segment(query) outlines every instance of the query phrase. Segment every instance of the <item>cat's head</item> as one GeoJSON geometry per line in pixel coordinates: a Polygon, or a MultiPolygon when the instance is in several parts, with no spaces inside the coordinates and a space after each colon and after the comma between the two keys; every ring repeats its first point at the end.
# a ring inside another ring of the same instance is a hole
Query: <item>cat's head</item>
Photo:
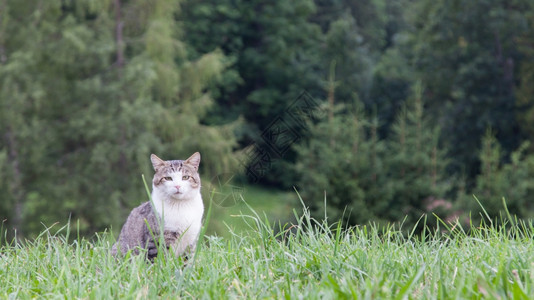
{"type": "Polygon", "coordinates": [[[165,161],[153,154],[151,155],[151,159],[155,172],[153,179],[153,189],[162,195],[170,199],[174,199],[178,200],[189,199],[195,196],[199,192],[201,184],[200,178],[198,173],[198,169],[201,158],[200,153],[196,152],[186,160],[173,160],[165,161]]]}

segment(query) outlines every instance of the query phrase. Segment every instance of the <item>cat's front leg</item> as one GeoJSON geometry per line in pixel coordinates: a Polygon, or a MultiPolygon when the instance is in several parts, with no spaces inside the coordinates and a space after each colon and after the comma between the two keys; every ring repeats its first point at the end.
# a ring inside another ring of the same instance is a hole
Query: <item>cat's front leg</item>
{"type": "Polygon", "coordinates": [[[177,231],[165,230],[164,233],[164,239],[166,248],[169,249],[174,245],[179,237],[179,233],[177,231]]]}
{"type": "MultiPolygon", "coordinates": [[[[158,255],[160,241],[158,237],[154,238],[151,236],[147,238],[146,250],[147,248],[147,258],[151,261],[153,261],[156,256],[158,255]]],[[[161,246],[165,247],[165,249],[169,250],[171,246],[175,243],[178,237],[178,233],[177,232],[165,230],[163,236],[163,243],[165,243],[161,246]]]]}
{"type": "Polygon", "coordinates": [[[151,261],[153,262],[154,258],[158,255],[158,246],[156,241],[151,237],[149,237],[147,243],[146,248],[147,246],[147,258],[151,261]]]}

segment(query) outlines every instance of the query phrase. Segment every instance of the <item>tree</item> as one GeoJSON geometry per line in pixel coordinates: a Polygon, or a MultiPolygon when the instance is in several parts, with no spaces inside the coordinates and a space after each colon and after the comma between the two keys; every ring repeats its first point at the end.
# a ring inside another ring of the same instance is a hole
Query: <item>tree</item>
{"type": "MultiPolygon", "coordinates": [[[[183,19],[186,29],[186,40],[196,55],[220,48],[228,59],[230,66],[223,79],[224,86],[213,87],[217,104],[206,120],[206,124],[222,124],[243,115],[245,123],[237,133],[242,147],[254,144],[262,151],[269,151],[270,147],[262,135],[269,131],[269,126],[283,115],[303,91],[318,101],[325,98],[325,79],[329,75],[331,62],[335,62],[338,85],[336,92],[351,107],[355,89],[360,98],[366,97],[371,87],[372,65],[384,44],[385,27],[384,2],[377,0],[372,0],[355,3],[348,1],[313,1],[305,0],[284,2],[278,1],[267,3],[255,1],[205,1],[185,1],[183,19]]],[[[276,158],[269,171],[261,179],[262,183],[288,187],[297,179],[290,170],[296,156],[290,148],[280,156],[279,153],[269,153],[276,158]]],[[[302,139],[307,139],[307,132],[301,124],[290,123],[288,128],[302,139]]]]}
{"type": "Polygon", "coordinates": [[[534,184],[531,179],[534,174],[534,156],[524,154],[529,146],[528,142],[524,143],[510,155],[509,163],[503,163],[503,152],[501,147],[495,136],[491,131],[487,131],[482,141],[482,147],[479,153],[481,164],[481,172],[476,179],[476,186],[470,195],[460,195],[463,206],[476,218],[482,217],[482,208],[487,212],[490,217],[498,220],[498,218],[506,215],[504,211],[503,198],[506,200],[506,205],[510,213],[520,218],[531,218],[534,214],[534,207],[530,200],[534,195],[534,184]],[[473,198],[473,193],[480,201],[481,207],[473,198]]]}
{"type": "Polygon", "coordinates": [[[432,202],[443,200],[451,184],[444,176],[448,161],[446,157],[446,146],[439,144],[440,129],[431,123],[431,118],[425,112],[422,98],[423,94],[422,84],[419,82],[414,86],[413,97],[409,99],[400,112],[395,123],[392,128],[392,137],[388,141],[386,148],[387,152],[384,160],[388,168],[388,183],[392,194],[388,204],[381,213],[391,220],[401,220],[406,217],[405,221],[408,228],[413,224],[424,214],[428,211],[428,206],[432,206],[432,202]]]}
{"type": "Polygon", "coordinates": [[[47,117],[57,114],[55,111],[56,105],[46,101],[47,88],[55,89],[57,85],[47,87],[47,74],[39,67],[44,58],[42,44],[44,35],[49,32],[47,26],[60,10],[59,3],[46,2],[38,9],[48,14],[38,14],[30,1],[9,2],[5,1],[2,4],[2,19],[0,33],[0,81],[2,85],[0,91],[0,130],[3,134],[0,146],[0,151],[4,156],[6,169],[2,168],[2,177],[6,179],[3,185],[2,220],[7,220],[7,228],[12,226],[17,231],[19,239],[24,237],[24,229],[28,227],[25,221],[26,213],[25,208],[30,198],[37,198],[38,190],[47,189],[43,179],[48,175],[46,166],[50,161],[49,154],[54,152],[59,148],[53,142],[59,134],[49,128],[55,124],[47,121],[47,117]]]}
{"type": "Polygon", "coordinates": [[[343,220],[349,224],[360,224],[372,221],[377,222],[384,219],[380,213],[383,209],[384,199],[389,199],[386,175],[383,164],[384,142],[377,140],[377,122],[370,122],[363,113],[361,105],[352,113],[346,113],[342,105],[337,107],[337,113],[330,118],[310,126],[310,139],[296,146],[298,158],[295,166],[300,179],[297,186],[300,193],[305,203],[309,205],[315,217],[320,219],[325,216],[334,221],[343,220]]]}
{"type": "Polygon", "coordinates": [[[406,48],[408,57],[415,68],[417,78],[421,78],[426,88],[426,96],[430,115],[438,121],[451,145],[450,156],[456,158],[454,169],[458,172],[464,172],[472,178],[479,172],[476,151],[479,147],[480,138],[488,127],[494,128],[507,153],[518,146],[517,123],[515,117],[514,83],[517,77],[517,65],[521,64],[522,58],[516,46],[516,38],[526,31],[525,12],[528,8],[528,1],[516,1],[512,4],[507,1],[493,0],[485,0],[469,1],[457,0],[455,1],[416,1],[408,11],[412,32],[407,42],[410,46],[406,48]]]}
{"type": "Polygon", "coordinates": [[[410,228],[437,202],[442,203],[451,185],[444,177],[444,171],[448,162],[445,156],[446,148],[438,144],[439,136],[439,128],[431,125],[429,117],[424,114],[422,98],[422,88],[419,84],[415,86],[414,95],[404,106],[398,116],[390,140],[381,140],[378,135],[378,119],[364,116],[361,107],[352,114],[342,107],[338,108],[337,113],[311,127],[311,138],[297,147],[298,158],[296,166],[300,178],[299,189],[303,198],[310,206],[316,217],[324,217],[324,201],[326,201],[327,216],[336,220],[343,218],[350,224],[360,224],[368,222],[398,222],[403,221],[406,228],[410,228]]]}
{"type": "Polygon", "coordinates": [[[117,230],[130,208],[147,199],[140,174],[145,174],[149,184],[151,172],[149,156],[152,151],[168,159],[184,158],[197,150],[203,154],[202,172],[207,176],[227,171],[234,163],[231,156],[235,142],[232,125],[209,127],[200,123],[212,102],[205,88],[223,71],[222,55],[217,52],[207,53],[194,60],[188,59],[180,37],[180,28],[174,18],[179,9],[179,1],[169,0],[124,2],[116,1],[48,1],[39,7],[29,3],[8,3],[8,17],[3,25],[1,42],[5,57],[0,73],[0,81],[3,85],[0,98],[2,132],[8,132],[0,149],[1,162],[10,166],[1,176],[8,178],[6,185],[11,187],[1,210],[3,218],[8,218],[9,225],[30,236],[55,222],[65,222],[69,217],[79,222],[81,234],[88,234],[112,226],[117,230]]]}
{"type": "MultiPolygon", "coordinates": [[[[534,19],[534,5],[531,5],[528,16],[529,31],[518,38],[520,51],[525,56],[520,66],[520,72],[519,85],[516,92],[518,117],[521,130],[525,139],[532,141],[534,137],[534,85],[532,84],[534,81],[534,19]]],[[[530,152],[532,153],[534,149],[534,144],[530,144],[530,152]]]]}
{"type": "Polygon", "coordinates": [[[381,138],[387,138],[391,131],[391,127],[394,123],[405,102],[410,96],[411,88],[417,80],[412,67],[406,54],[411,50],[407,49],[406,41],[406,36],[409,29],[405,11],[409,6],[409,2],[404,0],[398,0],[396,1],[386,1],[384,8],[385,22],[385,33],[384,44],[378,53],[376,62],[373,66],[372,86],[369,92],[369,97],[363,100],[370,111],[375,111],[381,123],[379,134],[381,138]]]}

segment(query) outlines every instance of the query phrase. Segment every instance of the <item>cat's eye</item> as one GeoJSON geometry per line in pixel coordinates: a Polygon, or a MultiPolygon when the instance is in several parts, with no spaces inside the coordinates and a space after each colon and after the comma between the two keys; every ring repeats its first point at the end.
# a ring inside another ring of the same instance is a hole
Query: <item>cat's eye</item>
{"type": "Polygon", "coordinates": [[[188,175],[184,175],[182,178],[182,180],[187,180],[191,177],[188,175]]]}
{"type": "Polygon", "coordinates": [[[167,181],[172,181],[173,180],[172,177],[164,177],[163,179],[167,181]]]}

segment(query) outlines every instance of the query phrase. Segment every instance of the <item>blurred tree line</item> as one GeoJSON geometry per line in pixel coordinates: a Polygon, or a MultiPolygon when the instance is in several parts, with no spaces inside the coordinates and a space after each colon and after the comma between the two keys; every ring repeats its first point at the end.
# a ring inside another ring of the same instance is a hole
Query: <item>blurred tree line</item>
{"type": "Polygon", "coordinates": [[[193,60],[188,58],[181,28],[175,18],[179,10],[179,1],[162,0],[158,1],[39,1],[1,1],[0,49],[2,60],[0,67],[0,126],[2,134],[0,153],[2,200],[0,206],[0,214],[10,227],[16,227],[19,236],[37,233],[55,222],[79,221],[81,233],[88,234],[109,227],[120,228],[129,210],[147,198],[140,174],[145,174],[150,185],[152,170],[148,162],[151,151],[164,158],[177,159],[200,149],[205,161],[204,172],[221,173],[233,164],[231,154],[236,144],[232,123],[218,126],[205,126],[201,121],[214,103],[206,91],[206,86],[218,77],[224,68],[224,57],[220,51],[206,53],[193,60]]]}
{"type": "Polygon", "coordinates": [[[437,0],[329,0],[262,1],[226,0],[52,0],[48,1],[0,0],[0,215],[6,228],[16,228],[19,236],[32,236],[56,221],[79,220],[82,235],[110,227],[118,230],[130,208],[147,199],[140,175],[152,176],[148,156],[152,152],[169,159],[200,151],[203,156],[201,173],[208,179],[218,174],[238,172],[240,163],[256,174],[252,182],[283,188],[296,186],[318,217],[324,216],[324,197],[329,218],[343,218],[350,223],[403,221],[411,225],[425,212],[434,211],[449,217],[462,217],[479,209],[471,196],[474,192],[494,217],[502,210],[501,197],[506,197],[510,211],[521,217],[533,216],[534,175],[534,103],[534,4],[527,0],[437,0]],[[309,100],[303,108],[300,96],[304,90],[309,100]],[[289,118],[294,107],[302,114],[296,118],[289,118]]]}

